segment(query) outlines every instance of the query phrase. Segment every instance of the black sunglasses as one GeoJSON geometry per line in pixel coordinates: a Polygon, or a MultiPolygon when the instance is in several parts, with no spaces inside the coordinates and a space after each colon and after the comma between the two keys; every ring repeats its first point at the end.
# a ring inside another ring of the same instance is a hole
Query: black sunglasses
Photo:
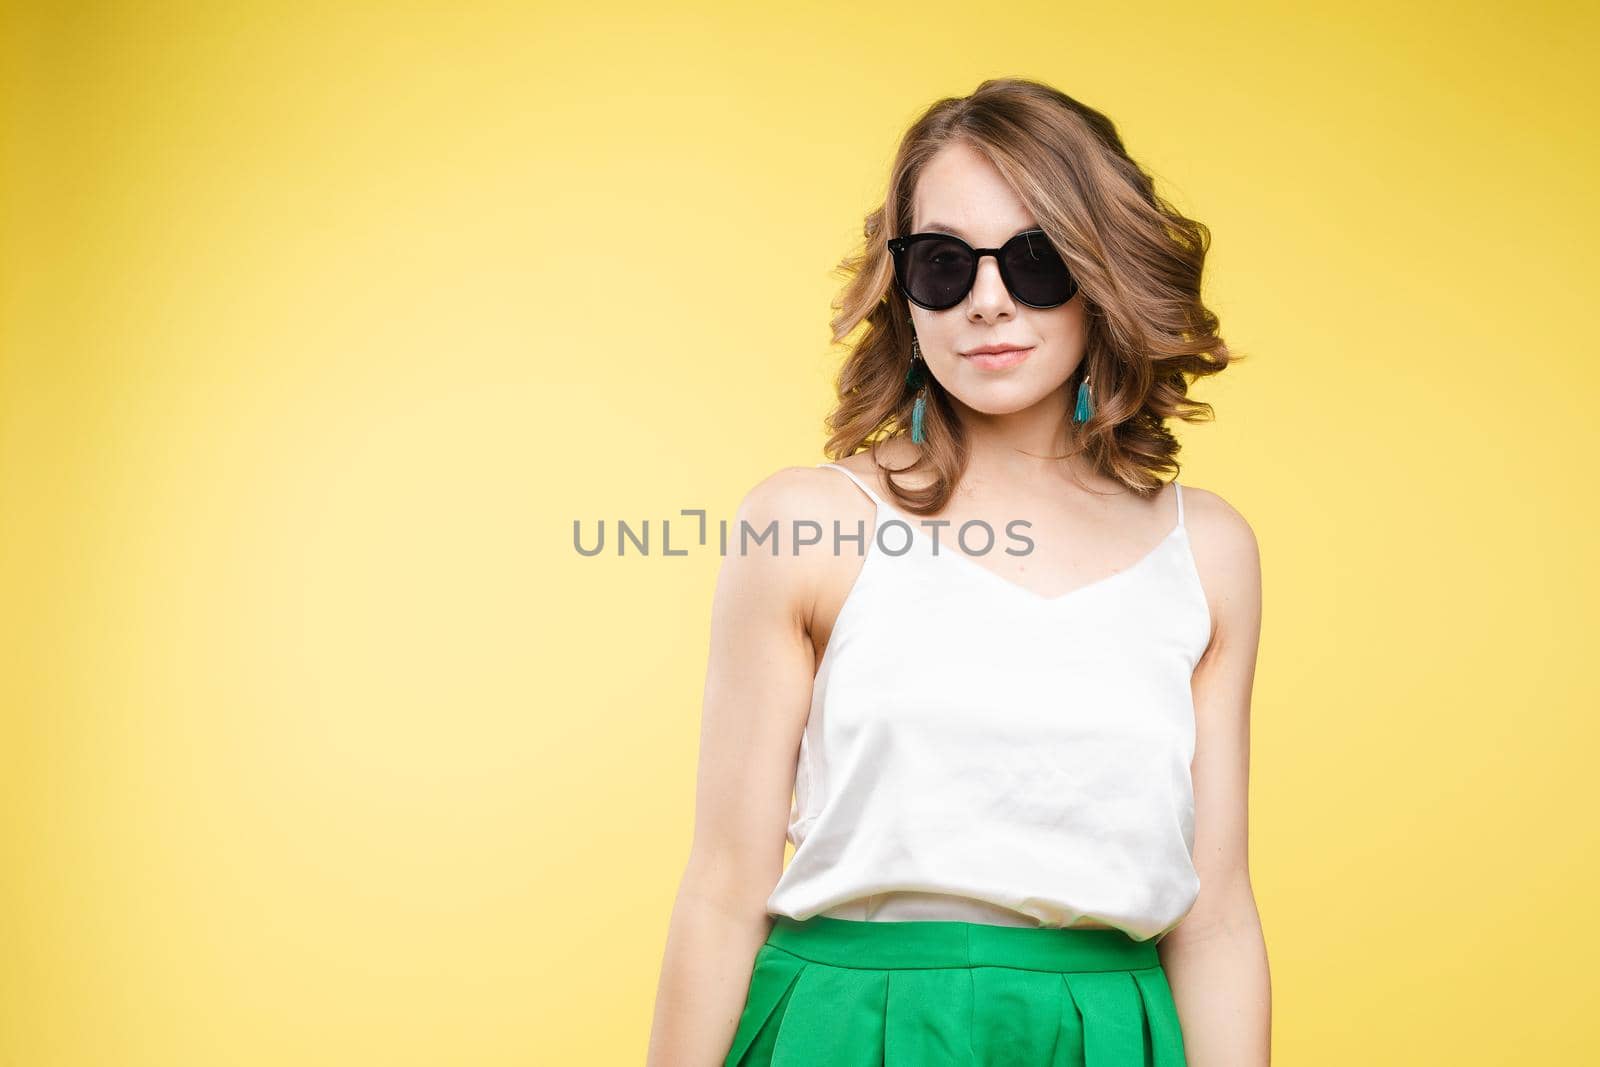
{"type": "Polygon", "coordinates": [[[981,257],[993,254],[1005,286],[1014,298],[1031,308],[1054,308],[1067,302],[1079,291],[1077,282],[1044,231],[1036,228],[1016,235],[999,248],[975,249],[956,236],[940,233],[921,233],[891,239],[886,243],[891,254],[898,286],[906,299],[928,310],[945,310],[963,301],[975,283],[981,257]]]}

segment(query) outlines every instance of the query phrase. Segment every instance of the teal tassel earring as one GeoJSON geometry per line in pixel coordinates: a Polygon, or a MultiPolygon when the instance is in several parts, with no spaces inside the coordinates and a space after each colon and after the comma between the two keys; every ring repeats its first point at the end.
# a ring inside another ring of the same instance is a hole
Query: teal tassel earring
{"type": "Polygon", "coordinates": [[[927,392],[925,362],[921,356],[919,343],[915,335],[914,320],[908,319],[913,328],[913,346],[911,363],[904,382],[919,391],[913,405],[911,424],[911,439],[913,443],[922,444],[926,439],[924,426],[927,392]]]}
{"type": "Polygon", "coordinates": [[[1079,386],[1076,399],[1076,406],[1072,416],[1074,422],[1083,423],[1088,421],[1092,414],[1093,409],[1092,404],[1089,377],[1087,373],[1079,386]]]}

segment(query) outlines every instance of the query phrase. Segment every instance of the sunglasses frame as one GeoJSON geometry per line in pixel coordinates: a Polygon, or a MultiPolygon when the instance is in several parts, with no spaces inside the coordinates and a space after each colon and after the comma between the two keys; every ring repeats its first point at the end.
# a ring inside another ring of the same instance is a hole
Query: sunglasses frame
{"type": "Polygon", "coordinates": [[[1049,243],[1048,235],[1041,229],[1033,229],[1016,234],[999,248],[975,248],[960,238],[948,233],[926,232],[889,239],[885,244],[892,258],[897,286],[907,301],[930,311],[942,311],[954,307],[967,298],[973,288],[983,256],[994,256],[1006,289],[1014,299],[1028,307],[1038,309],[1048,309],[1062,306],[1070,301],[1079,291],[1079,284],[1068,267],[1068,295],[1061,302],[1048,304],[1033,304],[1021,298],[1013,285],[1004,255],[1005,250],[1020,241],[1027,241],[1036,236],[1049,243]],[[931,306],[915,299],[904,284],[904,257],[914,244],[929,240],[952,241],[967,249],[971,256],[971,270],[956,299],[945,306],[931,306]]]}

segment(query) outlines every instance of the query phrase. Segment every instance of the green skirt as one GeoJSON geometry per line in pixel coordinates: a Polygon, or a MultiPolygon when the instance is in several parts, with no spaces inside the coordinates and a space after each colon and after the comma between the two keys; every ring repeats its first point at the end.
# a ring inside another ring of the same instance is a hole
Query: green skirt
{"type": "Polygon", "coordinates": [[[954,921],[854,921],[819,915],[803,921],[779,915],[755,960],[746,1000],[724,1067],[1065,1067],[1185,1067],[1185,1054],[1176,1007],[1153,940],[1137,941],[1120,930],[1014,927],[954,921]]]}

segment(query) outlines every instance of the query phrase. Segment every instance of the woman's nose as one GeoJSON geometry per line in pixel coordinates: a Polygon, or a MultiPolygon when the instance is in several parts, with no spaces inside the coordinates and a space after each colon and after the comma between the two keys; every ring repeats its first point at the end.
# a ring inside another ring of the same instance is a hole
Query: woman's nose
{"type": "Polygon", "coordinates": [[[996,258],[990,254],[980,259],[971,295],[974,309],[992,310],[1009,306],[1011,297],[1004,284],[996,258]]]}

